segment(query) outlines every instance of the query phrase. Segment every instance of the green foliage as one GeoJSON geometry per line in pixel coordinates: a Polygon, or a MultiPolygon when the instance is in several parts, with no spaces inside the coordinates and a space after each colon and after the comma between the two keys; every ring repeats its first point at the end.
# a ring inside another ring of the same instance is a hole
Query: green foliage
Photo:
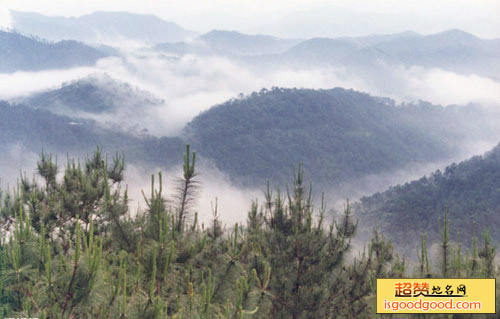
{"type": "MultiPolygon", "coordinates": [[[[228,229],[223,228],[218,218],[217,200],[213,208],[215,221],[208,227],[199,227],[196,217],[192,224],[182,223],[179,229],[179,207],[171,208],[163,190],[162,174],[153,175],[149,194],[143,193],[147,207],[132,216],[128,208],[127,190],[123,188],[124,160],[117,155],[110,163],[99,149],[83,161],[68,160],[62,176],[57,176],[58,166],[49,155],[42,153],[37,170],[43,181],[22,179],[14,191],[1,194],[0,214],[0,315],[12,317],[70,318],[184,318],[223,319],[266,318],[373,318],[376,278],[406,276],[406,260],[395,253],[393,244],[376,229],[368,246],[359,252],[352,252],[352,241],[358,228],[348,201],[342,215],[331,223],[325,222],[326,202],[324,196],[318,207],[313,204],[311,186],[307,187],[301,165],[284,195],[278,187],[274,192],[268,184],[263,205],[253,202],[249,210],[246,225],[237,224],[228,229]]],[[[447,270],[449,276],[472,274],[477,277],[499,275],[494,263],[496,249],[485,232],[480,248],[476,248],[470,260],[452,245],[447,248],[453,257],[447,270]]],[[[196,176],[194,156],[188,146],[185,154],[184,181],[196,176]]],[[[427,262],[427,243],[422,236],[421,249],[422,270],[431,276],[427,262]]]]}
{"type": "Polygon", "coordinates": [[[179,232],[183,231],[185,224],[185,220],[187,219],[188,211],[193,202],[195,198],[195,194],[197,187],[197,182],[195,179],[196,175],[195,170],[196,154],[194,151],[191,155],[189,143],[186,147],[186,153],[184,154],[183,171],[183,178],[179,180],[179,184],[177,190],[177,199],[178,201],[176,219],[176,230],[179,232]]]}

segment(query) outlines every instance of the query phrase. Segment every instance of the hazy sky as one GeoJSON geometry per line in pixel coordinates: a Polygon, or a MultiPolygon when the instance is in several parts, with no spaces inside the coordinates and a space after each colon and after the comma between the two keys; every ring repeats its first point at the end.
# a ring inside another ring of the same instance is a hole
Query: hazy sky
{"type": "MultiPolygon", "coordinates": [[[[250,32],[263,30],[262,26],[272,26],[292,17],[296,19],[302,16],[307,20],[316,12],[321,13],[325,7],[338,7],[393,16],[391,22],[395,32],[411,29],[423,33],[430,33],[451,28],[460,28],[484,37],[500,37],[500,0],[385,0],[381,1],[373,0],[255,0],[184,0],[180,1],[160,0],[63,0],[0,0],[0,26],[8,25],[7,9],[23,11],[33,11],[48,15],[80,16],[97,10],[114,11],[127,11],[141,13],[151,13],[199,32],[204,32],[217,28],[231,29],[250,32]]],[[[353,21],[353,24],[362,24],[367,26],[369,31],[370,21],[353,21]]],[[[290,30],[290,35],[301,30],[290,30]]]]}

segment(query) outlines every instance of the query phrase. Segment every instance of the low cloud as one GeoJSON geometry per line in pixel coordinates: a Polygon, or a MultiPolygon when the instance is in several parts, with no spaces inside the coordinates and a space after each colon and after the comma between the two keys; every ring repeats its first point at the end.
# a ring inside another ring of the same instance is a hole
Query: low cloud
{"type": "Polygon", "coordinates": [[[112,57],[99,60],[96,66],[72,69],[35,72],[17,72],[9,74],[0,74],[0,86],[5,89],[0,93],[0,98],[7,99],[37,91],[60,87],[61,83],[84,77],[93,73],[106,73],[114,78],[150,92],[166,102],[162,104],[137,110],[137,116],[121,116],[120,112],[100,115],[96,120],[121,125],[130,120],[130,126],[138,124],[156,136],[168,136],[177,135],[185,124],[198,114],[214,105],[235,97],[240,93],[246,94],[273,86],[321,89],[336,87],[350,88],[379,96],[388,96],[399,102],[408,102],[422,99],[432,103],[445,105],[475,102],[498,106],[500,102],[500,83],[491,79],[475,75],[463,75],[435,68],[429,69],[417,67],[387,66],[383,74],[378,73],[374,76],[353,73],[347,68],[330,66],[306,68],[300,68],[295,66],[260,68],[238,62],[227,57],[186,55],[180,57],[166,55],[148,50],[126,52],[122,57],[112,57]]]}
{"type": "Polygon", "coordinates": [[[432,103],[444,105],[457,104],[465,104],[473,102],[485,104],[500,103],[500,83],[489,78],[483,77],[473,74],[467,75],[463,75],[437,68],[428,69],[416,66],[410,67],[400,67],[392,68],[387,75],[391,81],[379,81],[385,85],[379,84],[374,87],[374,91],[380,94],[389,96],[401,101],[414,101],[419,99],[428,101],[432,103]]]}
{"type": "Polygon", "coordinates": [[[60,88],[63,83],[72,81],[72,80],[86,76],[96,71],[96,67],[83,67],[77,68],[56,70],[38,71],[34,72],[26,71],[21,71],[10,73],[0,73],[0,86],[2,89],[0,92],[0,99],[7,100],[23,95],[29,94],[45,90],[60,88]]]}

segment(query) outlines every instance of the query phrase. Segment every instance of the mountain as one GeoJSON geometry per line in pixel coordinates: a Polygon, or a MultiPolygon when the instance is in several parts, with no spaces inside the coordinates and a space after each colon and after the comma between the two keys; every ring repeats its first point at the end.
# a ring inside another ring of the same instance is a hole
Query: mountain
{"type": "Polygon", "coordinates": [[[270,91],[266,90],[216,106],[202,113],[187,124],[184,133],[185,140],[194,145],[201,155],[214,161],[216,166],[235,180],[250,185],[261,184],[268,178],[280,182],[286,181],[298,163],[303,163],[307,171],[311,172],[313,181],[321,184],[334,185],[366,175],[392,171],[413,163],[424,163],[449,158],[464,148],[466,139],[484,138],[496,128],[478,128],[478,122],[487,118],[486,114],[473,106],[465,107],[441,107],[422,102],[416,105],[396,105],[392,100],[374,97],[363,93],[338,88],[329,90],[287,89],[274,88],[270,91]]]}
{"type": "Polygon", "coordinates": [[[332,64],[340,62],[340,60],[354,54],[362,49],[375,46],[378,44],[390,41],[398,41],[415,39],[421,37],[416,33],[409,31],[405,32],[392,34],[375,34],[367,36],[353,37],[325,38],[313,38],[302,42],[287,50],[281,57],[290,59],[294,62],[319,63],[327,63],[332,64]]]}
{"type": "Polygon", "coordinates": [[[12,21],[12,28],[28,34],[33,34],[53,41],[71,39],[77,40],[89,43],[104,43],[119,44],[124,41],[134,41],[151,44],[165,42],[173,42],[184,41],[195,36],[194,32],[185,29],[174,23],[163,20],[154,15],[138,14],[123,12],[106,12],[100,11],[78,17],[74,17],[46,16],[37,13],[27,12],[11,11],[12,21]]]}
{"type": "Polygon", "coordinates": [[[363,47],[363,45],[350,39],[313,38],[309,40],[304,41],[288,50],[279,57],[283,58],[288,62],[306,64],[317,64],[320,60],[330,64],[334,64],[338,60],[356,52],[363,47]]]}
{"type": "Polygon", "coordinates": [[[54,43],[24,36],[14,32],[8,32],[0,31],[0,72],[33,71],[48,69],[67,68],[79,66],[85,66],[94,65],[98,59],[105,57],[107,54],[75,41],[62,41],[54,43]]]}
{"type": "Polygon", "coordinates": [[[275,37],[263,35],[250,35],[244,34],[234,31],[223,31],[215,30],[200,36],[199,39],[206,43],[216,52],[228,52],[235,55],[252,55],[275,54],[282,53],[299,42],[301,40],[289,39],[283,39],[275,37]]]}
{"type": "Polygon", "coordinates": [[[172,157],[182,153],[184,145],[180,138],[158,138],[146,135],[138,136],[104,128],[93,121],[57,115],[45,110],[32,108],[21,104],[10,104],[4,101],[0,101],[0,147],[5,150],[11,145],[19,144],[34,152],[39,152],[43,149],[48,152],[59,153],[70,153],[81,156],[93,151],[98,146],[103,147],[108,154],[123,153],[131,163],[140,163],[154,166],[163,165],[171,165],[176,163],[181,159],[172,157]]]}
{"type": "Polygon", "coordinates": [[[122,112],[131,111],[139,112],[145,108],[163,103],[164,101],[154,96],[150,93],[132,86],[130,84],[116,80],[105,74],[93,74],[86,77],[64,84],[59,88],[36,93],[26,97],[17,99],[20,102],[33,107],[47,109],[55,113],[61,114],[88,113],[99,114],[120,111],[122,112]]]}
{"type": "Polygon", "coordinates": [[[340,37],[335,39],[353,42],[363,47],[375,45],[379,43],[382,43],[399,39],[405,39],[418,38],[423,36],[413,31],[405,31],[399,33],[377,34],[372,34],[363,36],[349,37],[340,37]]]}
{"type": "Polygon", "coordinates": [[[465,74],[474,73],[498,78],[498,74],[500,74],[500,60],[498,59],[500,50],[500,39],[488,40],[481,39],[469,33],[459,30],[450,30],[443,32],[422,37],[400,38],[377,44],[373,47],[386,53],[389,58],[386,63],[393,63],[396,61],[407,66],[416,65],[426,67],[437,67],[456,72],[465,74]]]}
{"type": "Polygon", "coordinates": [[[334,38],[317,38],[305,41],[293,47],[274,59],[276,63],[292,61],[319,66],[334,65],[348,68],[357,74],[383,73],[386,68],[396,66],[419,66],[429,68],[439,68],[462,74],[476,74],[499,79],[500,69],[500,61],[497,56],[500,51],[500,39],[482,39],[461,30],[449,30],[441,33],[423,36],[410,32],[388,35],[377,35],[366,37],[334,38]]]}
{"type": "Polygon", "coordinates": [[[451,221],[450,229],[452,234],[451,240],[458,240],[458,233],[462,234],[462,241],[469,242],[473,232],[473,221],[477,222],[476,235],[480,236],[483,230],[489,230],[494,240],[500,240],[500,143],[495,148],[481,156],[475,156],[468,160],[448,166],[444,171],[436,171],[429,175],[405,184],[392,187],[385,191],[371,196],[362,198],[355,207],[359,217],[369,223],[376,220],[377,226],[389,237],[400,244],[414,247],[419,242],[421,233],[427,233],[430,241],[439,241],[438,219],[443,217],[444,211],[448,209],[448,216],[451,221]]]}
{"type": "Polygon", "coordinates": [[[223,55],[236,56],[256,56],[270,54],[279,54],[289,49],[300,42],[302,40],[290,39],[285,39],[264,35],[252,35],[244,34],[234,31],[214,30],[200,36],[193,41],[176,43],[165,43],[157,45],[155,49],[182,55],[190,53],[201,54],[223,55]]]}
{"type": "Polygon", "coordinates": [[[81,118],[92,119],[106,127],[113,127],[119,130],[143,134],[147,129],[144,119],[153,109],[162,105],[164,101],[145,91],[124,82],[114,79],[107,74],[98,73],[67,83],[63,83],[60,88],[52,89],[17,98],[11,99],[11,102],[23,104],[35,108],[44,109],[56,114],[69,116],[73,118],[81,118]]]}

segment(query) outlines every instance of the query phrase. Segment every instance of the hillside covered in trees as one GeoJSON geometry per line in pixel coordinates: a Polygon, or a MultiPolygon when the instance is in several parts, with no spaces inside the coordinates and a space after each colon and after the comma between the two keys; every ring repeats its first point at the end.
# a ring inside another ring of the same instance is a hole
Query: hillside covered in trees
{"type": "Polygon", "coordinates": [[[417,104],[397,105],[393,100],[375,97],[360,92],[338,88],[329,90],[287,89],[274,88],[233,100],[211,108],[193,119],[184,129],[184,139],[196,147],[201,155],[212,160],[220,170],[227,173],[237,181],[253,185],[264,182],[267,177],[282,183],[297,164],[302,163],[310,171],[315,182],[333,185],[367,175],[391,171],[409,164],[432,162],[449,158],[463,150],[468,141],[489,137],[494,128],[477,124],[490,116],[486,111],[472,105],[459,107],[444,107],[422,102],[417,104]]]}
{"type": "Polygon", "coordinates": [[[93,74],[86,77],[68,83],[64,83],[60,88],[34,93],[23,98],[17,98],[22,103],[37,108],[45,109],[57,114],[76,116],[81,112],[99,114],[115,111],[138,110],[162,103],[163,101],[155,97],[150,93],[133,87],[127,83],[118,81],[112,78],[107,74],[93,74]]]}
{"type": "Polygon", "coordinates": [[[148,135],[142,136],[105,128],[91,120],[77,119],[57,114],[41,109],[36,109],[20,104],[13,105],[0,100],[0,145],[4,150],[13,145],[20,145],[26,150],[38,153],[42,150],[59,154],[74,154],[82,156],[95,150],[96,146],[105,147],[111,154],[118,153],[126,155],[129,161],[154,166],[162,164],[172,165],[178,163],[173,154],[182,152],[184,143],[180,138],[172,137],[156,137],[148,135]]]}
{"type": "Polygon", "coordinates": [[[375,221],[386,235],[402,245],[413,245],[419,240],[421,232],[428,232],[430,241],[438,241],[438,219],[442,216],[444,211],[448,211],[452,228],[456,230],[452,240],[459,240],[459,232],[462,238],[473,233],[475,223],[475,230],[478,235],[484,230],[488,230],[495,241],[500,240],[500,144],[482,156],[477,156],[457,164],[450,165],[443,171],[437,171],[420,179],[405,184],[392,187],[386,191],[362,198],[355,209],[360,217],[375,221]]]}
{"type": "Polygon", "coordinates": [[[0,72],[29,71],[65,68],[94,65],[98,59],[105,57],[106,54],[98,50],[73,40],[60,41],[55,43],[26,36],[13,32],[0,31],[0,68],[0,72]]]}
{"type": "Polygon", "coordinates": [[[20,143],[37,154],[42,148],[48,151],[65,153],[78,148],[81,155],[90,152],[98,145],[110,151],[122,151],[129,160],[154,166],[162,163],[169,167],[175,162],[173,154],[181,150],[183,143],[189,143],[197,149],[202,162],[211,162],[237,184],[254,187],[261,185],[269,178],[282,183],[301,162],[311,174],[311,179],[319,185],[334,186],[371,175],[390,173],[408,166],[448,160],[467,153],[467,147],[481,141],[490,141],[499,128],[494,114],[485,108],[475,105],[445,107],[424,102],[398,105],[391,99],[372,96],[361,92],[339,88],[328,90],[290,89],[275,88],[252,93],[210,108],[190,121],[177,136],[164,137],[154,136],[149,133],[145,117],[155,114],[153,110],[164,102],[151,94],[114,79],[105,74],[96,74],[53,89],[14,99],[11,103],[0,104],[4,124],[0,129],[4,137],[1,142],[5,145],[20,143]]]}

